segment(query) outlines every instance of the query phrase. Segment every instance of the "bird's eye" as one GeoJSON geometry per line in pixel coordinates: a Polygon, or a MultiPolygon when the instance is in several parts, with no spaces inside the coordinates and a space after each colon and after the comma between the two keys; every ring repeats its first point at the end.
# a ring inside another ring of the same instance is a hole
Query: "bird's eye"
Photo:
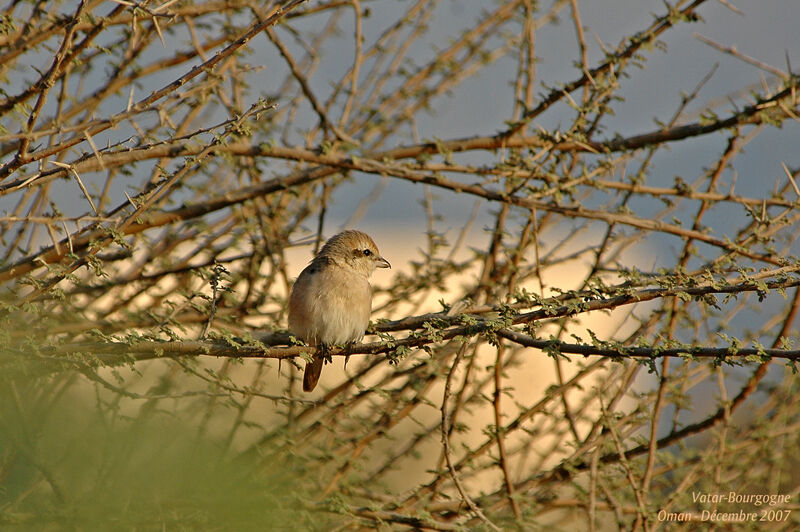
{"type": "Polygon", "coordinates": [[[371,256],[372,254],[371,250],[367,249],[363,250],[363,255],[366,256],[371,256]]]}

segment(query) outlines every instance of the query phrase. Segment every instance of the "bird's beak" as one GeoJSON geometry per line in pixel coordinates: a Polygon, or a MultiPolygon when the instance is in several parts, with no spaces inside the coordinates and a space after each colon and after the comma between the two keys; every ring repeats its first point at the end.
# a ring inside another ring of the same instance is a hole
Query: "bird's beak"
{"type": "Polygon", "coordinates": [[[376,260],[376,267],[381,268],[391,268],[391,266],[389,262],[385,259],[384,258],[379,256],[376,260]]]}

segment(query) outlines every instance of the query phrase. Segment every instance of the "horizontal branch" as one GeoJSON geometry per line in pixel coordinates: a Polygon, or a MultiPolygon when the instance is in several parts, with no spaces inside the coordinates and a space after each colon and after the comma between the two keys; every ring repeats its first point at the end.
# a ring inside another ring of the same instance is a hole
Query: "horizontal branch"
{"type": "MultiPolygon", "coordinates": [[[[790,276],[786,273],[800,270],[800,266],[780,270],[783,278],[767,281],[745,281],[722,286],[712,285],[692,287],[659,288],[632,290],[628,294],[586,301],[578,298],[566,303],[552,304],[554,300],[546,300],[540,309],[508,316],[505,320],[471,314],[449,315],[445,312],[405,318],[401,320],[377,323],[370,332],[385,334],[390,331],[426,329],[425,333],[413,332],[404,338],[397,338],[330,349],[331,356],[349,356],[355,354],[392,354],[449,340],[487,334],[495,334],[523,346],[567,354],[621,358],[659,358],[677,356],[688,356],[702,358],[721,358],[762,356],[792,360],[800,359],[800,350],[733,347],[716,348],[694,345],[671,347],[624,346],[573,344],[546,339],[537,339],[508,327],[604,310],[666,297],[684,297],[699,298],[715,294],[732,294],[748,292],[763,292],[800,286],[800,277],[790,276]]],[[[313,349],[306,346],[282,346],[290,343],[290,335],[284,331],[260,337],[256,343],[236,345],[224,340],[205,341],[83,342],[63,345],[41,350],[40,356],[49,361],[65,361],[64,355],[87,353],[95,355],[100,364],[115,364],[167,357],[206,356],[230,358],[253,358],[288,359],[294,358],[313,349]]],[[[75,359],[83,363],[87,360],[75,359]]]]}
{"type": "MultiPolygon", "coordinates": [[[[64,354],[91,353],[101,365],[115,365],[164,358],[207,356],[221,358],[244,359],[251,358],[280,360],[291,359],[313,352],[313,348],[307,346],[263,347],[248,345],[235,346],[223,341],[147,341],[138,343],[116,342],[92,342],[68,344],[52,349],[44,349],[39,359],[43,361],[64,363],[77,362],[82,366],[87,363],[87,359],[64,358],[64,354]]],[[[800,360],[800,350],[792,349],[738,347],[709,347],[688,345],[676,348],[623,346],[612,348],[586,344],[575,344],[553,340],[537,339],[514,330],[502,328],[493,330],[499,336],[522,346],[539,349],[543,351],[587,356],[600,356],[618,360],[627,359],[657,359],[669,357],[707,358],[730,360],[752,357],[763,357],[790,360],[800,360]]],[[[351,347],[333,347],[328,352],[331,356],[346,357],[357,354],[377,355],[394,352],[399,347],[419,347],[436,343],[435,339],[405,338],[389,342],[385,341],[359,344],[351,347]]],[[[459,328],[443,334],[443,339],[451,339],[469,332],[465,329],[459,328]]]]}
{"type": "Polygon", "coordinates": [[[765,357],[792,360],[800,360],[800,350],[793,350],[766,348],[721,347],[717,348],[690,345],[674,348],[620,346],[618,349],[586,344],[574,344],[553,340],[547,340],[537,339],[514,330],[506,329],[498,329],[497,335],[522,346],[557,352],[563,354],[573,354],[585,356],[600,356],[618,359],[640,358],[647,359],[657,359],[667,357],[707,358],[726,359],[748,357],[765,357]]]}

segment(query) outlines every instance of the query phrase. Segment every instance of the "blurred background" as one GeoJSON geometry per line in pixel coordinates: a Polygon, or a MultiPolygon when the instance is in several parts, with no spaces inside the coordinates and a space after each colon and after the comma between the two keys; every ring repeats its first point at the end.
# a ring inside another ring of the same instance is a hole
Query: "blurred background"
{"type": "Polygon", "coordinates": [[[312,529],[357,528],[656,530],[659,510],[700,514],[693,490],[797,494],[794,367],[797,297],[798,108],[795,90],[800,53],[798,2],[648,1],[317,0],[276,4],[253,2],[10,2],[0,23],[0,305],[0,525],[22,529],[312,529]],[[313,395],[300,392],[301,348],[287,347],[285,301],[292,282],[324,240],[345,227],[367,231],[394,268],[375,273],[371,342],[383,344],[327,366],[313,395]]]}

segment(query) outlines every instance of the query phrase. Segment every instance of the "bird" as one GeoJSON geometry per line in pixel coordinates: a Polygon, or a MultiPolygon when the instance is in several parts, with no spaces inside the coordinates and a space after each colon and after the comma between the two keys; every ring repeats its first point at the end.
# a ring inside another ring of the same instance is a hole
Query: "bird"
{"type": "Polygon", "coordinates": [[[345,230],[331,237],[300,274],[293,285],[289,296],[288,315],[289,330],[294,336],[317,349],[311,362],[306,363],[303,380],[303,391],[312,392],[319,379],[330,346],[352,344],[362,339],[368,326],[371,312],[372,289],[368,279],[377,268],[391,268],[390,263],[381,256],[373,239],[365,233],[357,230],[345,230]]]}

